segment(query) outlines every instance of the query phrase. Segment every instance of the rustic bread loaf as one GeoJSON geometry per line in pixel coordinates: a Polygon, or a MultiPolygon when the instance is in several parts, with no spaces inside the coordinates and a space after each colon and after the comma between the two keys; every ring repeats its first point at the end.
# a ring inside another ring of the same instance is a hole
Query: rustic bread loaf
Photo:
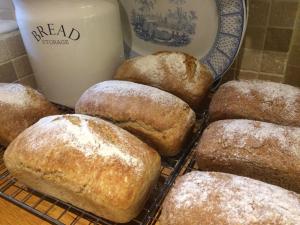
{"type": "Polygon", "coordinates": [[[95,85],[86,91],[80,98],[75,107],[76,113],[85,114],[101,117],[112,122],[136,135],[159,151],[162,155],[169,156],[174,156],[179,152],[185,140],[195,121],[195,113],[185,102],[173,95],[156,88],[126,81],[106,81],[95,85]]]}
{"type": "Polygon", "coordinates": [[[271,82],[254,80],[255,81],[231,81],[222,85],[213,97],[209,109],[210,120],[214,121],[224,119],[249,119],[275,123],[283,125],[300,126],[300,89],[288,85],[271,82]]]}
{"type": "Polygon", "coordinates": [[[223,173],[201,172],[198,171],[189,173],[179,178],[165,200],[159,220],[159,225],[251,225],[300,225],[300,196],[294,193],[281,188],[248,178],[223,173]]]}
{"type": "Polygon", "coordinates": [[[117,222],[127,222],[137,216],[141,210],[151,189],[155,185],[160,173],[160,158],[157,152],[126,131],[114,125],[97,118],[76,114],[74,115],[53,116],[44,118],[20,134],[9,146],[5,152],[4,159],[6,165],[11,174],[24,184],[36,190],[55,197],[110,220],[117,222]]]}
{"type": "Polygon", "coordinates": [[[177,96],[189,104],[192,108],[197,109],[209,88],[213,82],[213,78],[211,72],[195,58],[185,53],[173,52],[160,52],[155,54],[146,56],[133,58],[126,61],[120,66],[115,75],[115,79],[120,80],[127,80],[152,86],[156,87],[169,92],[177,96]]]}
{"type": "Polygon", "coordinates": [[[59,111],[50,103],[39,93],[35,90],[29,87],[26,87],[20,84],[14,84],[0,83],[0,125],[0,144],[1,144],[6,146],[24,130],[31,125],[36,122],[41,118],[50,115],[59,114],[59,111]]]}
{"type": "Polygon", "coordinates": [[[300,193],[300,128],[296,127],[288,127],[262,122],[246,120],[225,120],[212,123],[204,132],[199,144],[196,148],[196,156],[199,169],[202,170],[226,172],[253,178],[277,185],[300,193]]]}

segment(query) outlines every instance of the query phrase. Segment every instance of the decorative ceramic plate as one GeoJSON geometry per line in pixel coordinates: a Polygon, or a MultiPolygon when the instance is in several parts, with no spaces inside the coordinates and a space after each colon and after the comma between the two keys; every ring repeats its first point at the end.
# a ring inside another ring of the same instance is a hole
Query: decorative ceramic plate
{"type": "Polygon", "coordinates": [[[182,51],[195,56],[202,62],[207,65],[214,75],[216,81],[226,72],[233,62],[240,48],[246,26],[247,19],[245,1],[243,0],[120,0],[121,12],[124,34],[125,54],[128,58],[140,55],[150,54],[157,51],[167,50],[174,51],[182,51]]]}

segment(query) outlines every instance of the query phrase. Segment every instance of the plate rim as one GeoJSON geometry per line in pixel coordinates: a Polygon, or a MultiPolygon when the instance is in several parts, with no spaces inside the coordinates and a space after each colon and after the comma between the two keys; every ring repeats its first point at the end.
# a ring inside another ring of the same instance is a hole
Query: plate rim
{"type": "MultiPolygon", "coordinates": [[[[242,27],[242,31],[239,39],[239,43],[233,56],[231,59],[230,63],[228,64],[226,69],[221,73],[216,76],[214,76],[214,83],[218,83],[217,84],[221,83],[223,77],[228,71],[234,63],[238,55],[243,43],[246,32],[247,27],[248,23],[248,12],[249,6],[248,8],[249,1],[245,0],[237,0],[240,1],[242,4],[242,16],[243,22],[240,24],[244,25],[242,27]]],[[[215,86],[219,86],[217,85],[212,85],[215,86]]],[[[216,0],[214,1],[218,1],[220,0],[216,0]]],[[[217,37],[216,40],[214,41],[217,41],[217,37]]],[[[202,60],[197,59],[200,61],[202,60]]],[[[219,20],[221,19],[220,17],[219,20]]],[[[220,25],[220,20],[219,23],[220,25]]]]}

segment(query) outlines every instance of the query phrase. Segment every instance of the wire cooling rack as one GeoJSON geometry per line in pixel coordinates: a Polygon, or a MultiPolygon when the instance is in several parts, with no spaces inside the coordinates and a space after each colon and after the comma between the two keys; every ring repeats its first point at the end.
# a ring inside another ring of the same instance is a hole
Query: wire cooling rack
{"type": "Polygon", "coordinates": [[[196,162],[196,153],[195,149],[192,149],[192,150],[188,156],[187,157],[186,163],[183,166],[179,174],[179,175],[183,175],[192,171],[199,170],[198,167],[197,163],[196,162]]]}
{"type": "Polygon", "coordinates": [[[203,114],[204,118],[203,116],[200,125],[199,123],[199,127],[197,130],[197,134],[196,136],[190,144],[189,149],[186,153],[185,158],[180,166],[180,168],[178,172],[177,170],[176,176],[173,177],[172,182],[168,185],[168,189],[164,194],[164,196],[161,202],[157,205],[157,209],[155,210],[155,214],[152,214],[151,219],[151,223],[148,224],[155,225],[158,220],[161,212],[162,206],[163,201],[169,191],[172,187],[175,181],[178,176],[181,176],[189,172],[196,170],[198,170],[196,160],[196,156],[195,147],[198,143],[197,141],[206,127],[208,123],[208,119],[206,114],[203,114]]]}
{"type": "MultiPolygon", "coordinates": [[[[18,206],[52,224],[61,225],[65,224],[74,225],[89,225],[93,224],[106,225],[117,225],[114,222],[108,221],[60,200],[40,193],[26,187],[21,184],[9,174],[3,162],[4,147],[0,147],[0,196],[18,206]]],[[[189,154],[200,136],[202,131],[206,124],[206,112],[198,116],[197,124],[191,139],[179,156],[170,158],[162,158],[162,164],[160,178],[158,183],[152,192],[150,197],[140,215],[129,223],[127,225],[154,225],[159,217],[161,204],[175,180],[177,176],[181,173],[183,166],[187,164],[190,159],[189,154]]],[[[65,113],[72,113],[72,110],[70,110],[60,107],[65,113]]]]}

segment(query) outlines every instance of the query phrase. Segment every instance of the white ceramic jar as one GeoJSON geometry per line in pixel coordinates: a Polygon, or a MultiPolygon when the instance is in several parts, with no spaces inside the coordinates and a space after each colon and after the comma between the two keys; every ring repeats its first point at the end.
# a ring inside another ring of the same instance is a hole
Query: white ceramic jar
{"type": "Polygon", "coordinates": [[[71,107],[73,107],[80,96],[87,88],[96,83],[111,78],[116,68],[123,59],[123,44],[119,8],[117,0],[13,0],[16,11],[16,17],[29,58],[33,68],[38,87],[51,101],[71,107]]]}

